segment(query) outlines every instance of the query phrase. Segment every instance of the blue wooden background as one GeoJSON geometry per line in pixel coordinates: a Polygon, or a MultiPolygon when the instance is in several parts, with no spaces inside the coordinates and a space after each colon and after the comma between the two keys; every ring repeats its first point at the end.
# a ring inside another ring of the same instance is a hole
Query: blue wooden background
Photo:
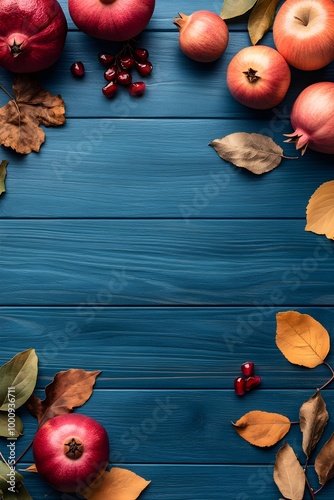
{"type": "MultiPolygon", "coordinates": [[[[49,70],[38,75],[39,82],[66,100],[66,126],[47,130],[47,139],[40,153],[22,157],[2,148],[2,158],[9,160],[5,194],[0,199],[1,308],[1,365],[21,350],[34,346],[40,359],[38,386],[39,395],[57,371],[73,367],[101,371],[92,399],[79,410],[100,420],[106,427],[111,441],[111,463],[134,470],[153,482],[141,496],[142,500],[269,500],[281,496],[272,479],[274,457],[281,444],[269,449],[256,449],[237,436],[230,422],[253,409],[281,412],[296,422],[300,405],[330,376],[325,367],[309,370],[289,364],[275,346],[276,312],[291,309],[312,315],[332,333],[334,316],[333,303],[334,246],[328,239],[304,231],[306,205],[315,188],[334,177],[332,157],[309,151],[297,161],[284,160],[276,170],[259,177],[224,162],[208,145],[211,140],[239,131],[268,134],[292,156],[295,147],[283,143],[283,133],[290,133],[289,114],[294,99],[305,86],[316,81],[334,80],[334,65],[308,74],[293,69],[291,87],[285,100],[274,110],[257,112],[234,102],[225,84],[227,64],[238,50],[250,44],[245,21],[229,22],[230,40],[226,53],[218,62],[204,66],[187,59],[178,48],[178,33],[171,20],[180,12],[189,13],[202,8],[220,12],[222,0],[157,0],[153,17],[138,44],[148,48],[155,72],[147,79],[147,94],[141,99],[130,98],[125,90],[110,102],[102,94],[103,70],[96,56],[102,50],[115,50],[113,45],[79,33],[69,18],[66,0],[60,1],[70,23],[67,42],[60,60],[49,70]],[[233,390],[233,380],[246,360],[253,360],[263,380],[262,387],[238,399],[233,390]],[[78,59],[86,65],[86,77],[79,82],[70,75],[69,66],[78,59]]],[[[25,474],[27,486],[35,500],[62,498],[34,475],[25,474]]],[[[332,416],[322,442],[334,431],[334,392],[330,387],[323,393],[332,416]]],[[[18,445],[23,449],[36,431],[36,421],[23,413],[26,430],[18,445]]],[[[287,438],[303,462],[300,431],[296,425],[287,438]]],[[[325,500],[333,498],[334,485],[329,483],[319,496],[325,500]]],[[[10,88],[13,76],[1,69],[1,83],[10,88]]],[[[271,32],[261,42],[273,46],[271,32]]],[[[23,466],[32,464],[32,455],[27,454],[23,466]]],[[[334,363],[333,352],[327,362],[334,363]]],[[[2,94],[1,105],[8,99],[2,94]]]]}

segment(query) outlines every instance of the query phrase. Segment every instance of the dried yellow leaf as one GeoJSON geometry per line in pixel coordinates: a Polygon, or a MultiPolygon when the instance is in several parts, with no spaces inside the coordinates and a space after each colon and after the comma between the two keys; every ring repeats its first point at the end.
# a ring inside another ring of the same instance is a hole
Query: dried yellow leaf
{"type": "Polygon", "coordinates": [[[277,324],[276,339],[277,346],[288,360],[291,363],[311,368],[313,368],[323,363],[330,349],[330,339],[327,330],[317,321],[311,316],[307,314],[302,314],[295,311],[288,311],[286,312],[281,312],[276,315],[277,324]]]}
{"type": "Polygon", "coordinates": [[[334,181],[328,181],[321,185],[310,198],[306,211],[306,219],[307,223],[305,229],[306,231],[310,231],[320,235],[325,235],[329,239],[334,239],[334,181]]]}
{"type": "Polygon", "coordinates": [[[283,415],[279,414],[255,410],[246,414],[233,424],[238,434],[247,441],[253,445],[261,447],[266,447],[273,446],[287,434],[291,427],[291,423],[289,419],[283,415]]]}
{"type": "Polygon", "coordinates": [[[274,480],[281,493],[285,498],[295,500],[303,500],[306,482],[305,473],[296,456],[291,446],[286,443],[280,449],[277,454],[274,469],[274,480]]]}
{"type": "Polygon", "coordinates": [[[98,480],[96,484],[91,485],[82,495],[88,500],[136,500],[142,492],[151,482],[144,479],[135,473],[125,469],[115,467],[103,474],[102,479],[98,480]]]}

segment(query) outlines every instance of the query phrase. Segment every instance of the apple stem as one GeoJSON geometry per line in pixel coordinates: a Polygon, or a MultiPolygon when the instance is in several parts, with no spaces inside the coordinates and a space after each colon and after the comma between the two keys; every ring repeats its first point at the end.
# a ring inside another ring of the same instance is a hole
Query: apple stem
{"type": "Polygon", "coordinates": [[[305,26],[307,26],[309,22],[309,19],[305,20],[307,19],[303,19],[297,16],[294,16],[295,19],[299,21],[305,26]]]}

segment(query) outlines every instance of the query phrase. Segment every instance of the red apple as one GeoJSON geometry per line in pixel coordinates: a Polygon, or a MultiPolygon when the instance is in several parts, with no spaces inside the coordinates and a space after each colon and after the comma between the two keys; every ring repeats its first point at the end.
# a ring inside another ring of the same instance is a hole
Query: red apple
{"type": "Polygon", "coordinates": [[[273,32],[274,42],[277,49],[291,66],[301,70],[314,70],[322,68],[334,60],[334,4],[333,0],[286,0],[277,13],[273,26],[273,32]]]}
{"type": "Polygon", "coordinates": [[[68,6],[70,15],[73,21],[80,30],[91,36],[101,39],[113,41],[117,42],[124,41],[134,38],[142,32],[148,23],[153,13],[155,5],[155,0],[68,0],[68,6]]]}
{"type": "Polygon", "coordinates": [[[33,443],[33,454],[37,470],[41,477],[56,490],[63,492],[78,492],[89,487],[94,482],[98,480],[105,470],[109,461],[109,442],[107,432],[101,424],[88,416],[71,413],[57,416],[50,419],[37,430],[33,443]]]}

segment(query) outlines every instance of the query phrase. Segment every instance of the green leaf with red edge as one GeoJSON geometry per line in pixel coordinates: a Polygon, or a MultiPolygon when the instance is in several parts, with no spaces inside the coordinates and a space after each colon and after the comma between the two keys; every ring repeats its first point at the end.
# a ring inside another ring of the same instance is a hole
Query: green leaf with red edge
{"type": "Polygon", "coordinates": [[[40,426],[52,417],[63,414],[69,413],[73,408],[82,406],[92,395],[94,385],[97,377],[102,371],[87,371],[80,369],[68,369],[70,370],[58,372],[55,376],[54,379],[45,389],[46,398],[43,401],[34,394],[27,400],[27,406],[32,415],[36,417],[40,426]]]}

